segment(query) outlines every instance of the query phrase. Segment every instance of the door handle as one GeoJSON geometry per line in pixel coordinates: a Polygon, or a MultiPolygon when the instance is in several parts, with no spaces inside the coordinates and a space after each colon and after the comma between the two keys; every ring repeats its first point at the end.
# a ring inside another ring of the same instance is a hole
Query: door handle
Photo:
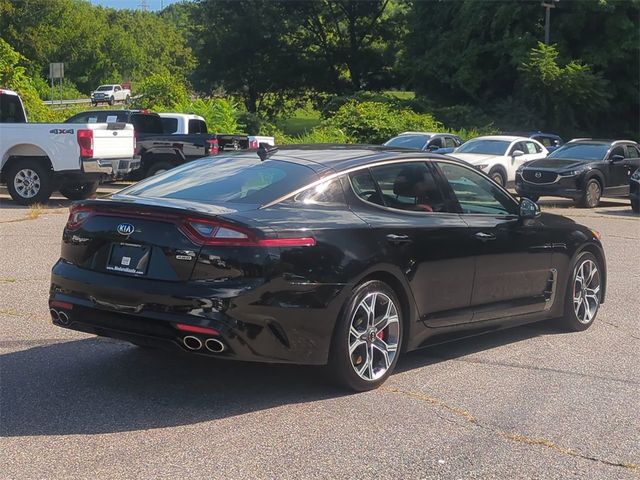
{"type": "Polygon", "coordinates": [[[496,238],[495,234],[490,234],[482,232],[479,232],[474,235],[475,238],[484,242],[497,239],[496,238]]]}
{"type": "Polygon", "coordinates": [[[390,234],[386,235],[386,239],[389,243],[396,244],[405,244],[412,243],[412,241],[410,237],[406,235],[390,234]]]}

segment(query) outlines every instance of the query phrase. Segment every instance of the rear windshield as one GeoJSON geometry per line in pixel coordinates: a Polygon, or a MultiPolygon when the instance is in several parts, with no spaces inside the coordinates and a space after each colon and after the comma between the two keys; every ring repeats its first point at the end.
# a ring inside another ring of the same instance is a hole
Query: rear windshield
{"type": "Polygon", "coordinates": [[[18,96],[10,94],[0,94],[0,123],[25,123],[26,119],[18,96]]]}
{"type": "Polygon", "coordinates": [[[395,137],[385,143],[386,146],[390,146],[422,150],[426,144],[430,137],[429,135],[400,135],[402,136],[395,137]]]}
{"type": "Polygon", "coordinates": [[[160,134],[164,132],[163,126],[161,118],[157,115],[137,113],[133,113],[131,117],[130,123],[132,123],[136,132],[143,133],[156,133],[160,134]]]}
{"type": "Polygon", "coordinates": [[[193,201],[208,204],[240,203],[262,205],[273,201],[316,180],[316,173],[308,167],[293,163],[275,160],[261,162],[256,155],[247,156],[229,155],[212,159],[208,158],[188,163],[164,173],[147,179],[122,191],[123,194],[145,198],[160,198],[193,201]]]}

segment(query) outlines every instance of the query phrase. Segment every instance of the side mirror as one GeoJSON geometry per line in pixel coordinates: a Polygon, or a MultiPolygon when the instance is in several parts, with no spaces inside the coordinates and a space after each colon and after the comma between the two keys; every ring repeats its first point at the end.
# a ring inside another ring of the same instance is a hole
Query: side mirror
{"type": "Polygon", "coordinates": [[[516,157],[523,156],[524,154],[524,152],[520,150],[514,150],[511,156],[515,158],[516,157]]]}
{"type": "Polygon", "coordinates": [[[432,145],[428,145],[427,148],[428,151],[431,152],[435,151],[442,148],[434,144],[430,144],[432,145]]]}
{"type": "Polygon", "coordinates": [[[519,211],[519,217],[525,219],[529,219],[536,218],[540,214],[540,210],[539,206],[535,202],[528,198],[524,197],[520,202],[519,211]]]}
{"type": "Polygon", "coordinates": [[[625,160],[623,155],[616,154],[618,155],[613,155],[610,159],[611,162],[613,163],[625,160]]]}

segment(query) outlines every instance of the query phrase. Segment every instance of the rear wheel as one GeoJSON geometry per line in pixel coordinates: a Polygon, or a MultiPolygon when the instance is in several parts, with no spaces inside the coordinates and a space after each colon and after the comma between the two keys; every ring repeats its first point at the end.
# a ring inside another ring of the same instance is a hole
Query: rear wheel
{"type": "Polygon", "coordinates": [[[7,187],[10,195],[15,202],[24,205],[28,205],[47,202],[50,197],[53,190],[53,182],[50,169],[41,162],[31,159],[16,162],[7,169],[7,187]]]}
{"type": "Polygon", "coordinates": [[[506,184],[506,179],[504,173],[498,168],[493,168],[489,173],[490,178],[499,185],[504,187],[506,184]]]}
{"type": "Polygon", "coordinates": [[[602,189],[599,181],[594,178],[590,178],[587,182],[584,188],[582,197],[579,202],[580,206],[587,208],[594,208],[599,205],[602,192],[602,189]]]}
{"type": "Polygon", "coordinates": [[[572,331],[580,331],[585,330],[593,324],[599,308],[602,296],[602,269],[597,258],[589,252],[581,252],[574,263],[566,293],[564,314],[562,321],[564,327],[572,331]]]}
{"type": "Polygon", "coordinates": [[[162,173],[174,167],[172,166],[175,166],[168,162],[156,162],[148,168],[146,176],[149,177],[162,173]]]}
{"type": "Polygon", "coordinates": [[[378,388],[390,375],[398,362],[403,332],[400,304],[393,290],[381,281],[369,281],[357,287],[353,292],[341,317],[337,323],[332,342],[328,368],[333,380],[343,386],[356,391],[364,391],[378,388]]]}
{"type": "Polygon", "coordinates": [[[83,200],[89,198],[95,194],[99,186],[99,182],[94,182],[66,184],[60,187],[59,192],[65,197],[70,200],[83,200]]]}

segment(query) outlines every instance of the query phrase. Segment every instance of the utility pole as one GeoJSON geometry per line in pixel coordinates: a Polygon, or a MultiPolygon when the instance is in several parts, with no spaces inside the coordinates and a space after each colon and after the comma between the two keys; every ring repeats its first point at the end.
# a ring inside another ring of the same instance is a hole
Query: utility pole
{"type": "Polygon", "coordinates": [[[561,0],[543,0],[541,5],[546,9],[545,16],[545,36],[544,43],[548,46],[550,43],[550,23],[551,9],[556,7],[556,3],[561,0]]]}
{"type": "Polygon", "coordinates": [[[140,0],[140,3],[138,4],[138,8],[143,11],[148,11],[149,7],[147,3],[147,0],[140,0]]]}

